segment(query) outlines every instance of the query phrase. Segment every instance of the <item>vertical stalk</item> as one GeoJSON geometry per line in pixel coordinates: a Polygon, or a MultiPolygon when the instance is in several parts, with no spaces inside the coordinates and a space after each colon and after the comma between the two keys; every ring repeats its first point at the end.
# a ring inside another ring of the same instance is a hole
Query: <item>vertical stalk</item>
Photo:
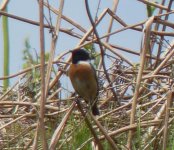
{"type": "MultiPolygon", "coordinates": [[[[4,67],[3,74],[4,76],[8,76],[9,74],[9,35],[8,31],[9,33],[8,28],[8,18],[6,16],[2,16],[2,22],[3,32],[3,36],[4,52],[4,62],[3,69],[4,67]]],[[[8,88],[9,84],[9,80],[8,79],[4,79],[6,80],[3,80],[4,91],[8,88]]],[[[7,7],[5,10],[7,11],[7,7]]]]}
{"type": "MultiPolygon", "coordinates": [[[[115,14],[116,13],[118,4],[119,2],[119,0],[113,0],[113,6],[112,10],[115,14]]],[[[111,33],[112,28],[114,19],[115,18],[111,17],[108,29],[107,33],[111,33]]],[[[110,42],[109,41],[110,36],[109,35],[106,39],[106,42],[110,42]]]]}
{"type": "Polygon", "coordinates": [[[47,150],[48,148],[47,142],[46,139],[45,125],[44,121],[45,111],[45,104],[46,100],[45,93],[45,53],[44,30],[44,9],[43,0],[40,0],[39,3],[39,11],[40,27],[40,50],[41,66],[41,93],[40,106],[40,110],[38,126],[39,127],[37,132],[40,131],[39,133],[41,140],[43,150],[47,150]]]}
{"type": "MultiPolygon", "coordinates": [[[[155,69],[159,64],[160,60],[159,60],[162,50],[162,44],[160,44],[158,48],[157,54],[157,58],[155,64],[155,69]]],[[[168,10],[165,12],[169,12],[170,8],[171,9],[173,1],[170,1],[168,5],[168,10]]],[[[165,15],[165,16],[164,20],[168,20],[169,19],[169,15],[165,15]]],[[[164,25],[163,24],[162,31],[165,31],[166,30],[166,26],[164,25]]],[[[163,41],[164,39],[163,35],[162,37],[161,35],[160,41],[163,41]]],[[[164,1],[164,3],[165,3],[165,2],[164,1]]]]}
{"type": "Polygon", "coordinates": [[[166,150],[167,145],[168,133],[168,128],[169,122],[168,124],[169,120],[170,110],[169,110],[173,97],[173,91],[170,91],[167,96],[166,107],[165,118],[164,125],[163,140],[162,150],[166,150]]]}
{"type": "Polygon", "coordinates": [[[57,18],[55,29],[55,30],[52,40],[51,44],[51,48],[50,52],[49,59],[47,67],[46,81],[45,86],[45,97],[47,97],[49,89],[49,85],[50,79],[52,68],[53,60],[55,53],[56,46],[58,39],[59,31],[61,23],[62,13],[63,12],[64,0],[60,0],[59,13],[58,17],[57,18]]]}
{"type": "MultiPolygon", "coordinates": [[[[144,68],[145,68],[146,57],[145,57],[146,55],[149,43],[148,40],[149,42],[151,27],[154,20],[154,16],[150,17],[147,21],[145,25],[144,32],[144,36],[142,40],[141,51],[140,59],[141,63],[140,61],[140,66],[137,77],[136,82],[135,90],[134,95],[132,99],[132,107],[130,117],[130,125],[134,124],[135,120],[136,113],[137,101],[140,91],[141,86],[141,82],[144,68]]],[[[132,142],[133,136],[133,132],[131,129],[128,134],[128,136],[127,145],[128,149],[132,149],[132,142]]]]}
{"type": "MultiPolygon", "coordinates": [[[[117,9],[117,8],[119,1],[120,0],[113,0],[113,6],[112,10],[115,14],[117,9]]],[[[113,20],[114,20],[112,16],[111,17],[108,29],[107,33],[109,33],[107,34],[111,33],[112,28],[113,24],[113,20]]],[[[98,67],[98,69],[101,69],[102,65],[102,60],[100,60],[98,67]]],[[[106,38],[106,42],[109,42],[110,36],[107,36],[106,38]]],[[[106,49],[106,48],[105,47],[105,49],[106,49]]]]}

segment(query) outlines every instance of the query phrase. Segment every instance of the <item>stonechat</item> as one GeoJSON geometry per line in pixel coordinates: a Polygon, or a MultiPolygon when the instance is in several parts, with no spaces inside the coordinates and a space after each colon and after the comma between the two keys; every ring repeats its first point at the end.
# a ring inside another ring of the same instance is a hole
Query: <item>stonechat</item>
{"type": "Polygon", "coordinates": [[[92,111],[93,115],[99,115],[99,111],[97,107],[97,98],[99,90],[98,87],[98,82],[95,69],[94,68],[90,62],[90,56],[88,52],[86,50],[82,49],[80,49],[72,51],[72,62],[69,69],[69,76],[74,89],[79,95],[80,96],[84,99],[86,103],[88,103],[92,111]]]}

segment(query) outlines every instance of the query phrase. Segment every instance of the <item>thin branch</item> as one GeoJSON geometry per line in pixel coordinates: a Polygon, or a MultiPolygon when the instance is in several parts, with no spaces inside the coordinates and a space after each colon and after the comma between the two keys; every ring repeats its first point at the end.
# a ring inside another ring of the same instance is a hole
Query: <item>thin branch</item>
{"type": "MultiPolygon", "coordinates": [[[[44,11],[43,0],[40,0],[39,3],[39,11],[40,27],[40,50],[41,66],[41,90],[40,107],[41,105],[40,110],[38,122],[38,125],[36,133],[36,137],[41,137],[41,141],[43,150],[47,150],[48,148],[47,140],[46,139],[46,135],[44,119],[45,113],[45,105],[46,101],[45,92],[45,51],[44,30],[44,11]]],[[[37,142],[37,138],[36,138],[36,142],[34,147],[36,148],[37,142]]]]}
{"type": "MultiPolygon", "coordinates": [[[[103,67],[106,77],[106,78],[111,86],[112,87],[112,84],[109,77],[107,72],[106,69],[104,58],[105,53],[103,48],[102,45],[101,41],[100,41],[98,33],[96,29],[96,25],[93,20],[90,12],[89,7],[88,0],[85,0],[85,4],[87,13],[90,21],[92,25],[94,32],[96,36],[96,38],[98,42],[101,52],[102,62],[103,67]]],[[[112,88],[111,89],[116,102],[120,105],[120,103],[117,97],[117,95],[114,89],[112,88]]]]}
{"type": "Polygon", "coordinates": [[[157,3],[146,0],[137,0],[139,1],[146,4],[156,7],[161,9],[168,10],[168,8],[162,5],[158,4],[157,3]]]}
{"type": "MultiPolygon", "coordinates": [[[[3,11],[0,11],[0,15],[3,15],[8,17],[11,18],[24,22],[34,25],[35,25],[39,26],[40,24],[41,23],[28,19],[24,18],[11,14],[7,13],[3,11]]],[[[44,23],[44,27],[47,28],[48,28],[52,29],[53,27],[48,26],[50,25],[45,25],[44,23]]]]}
{"type": "Polygon", "coordinates": [[[9,1],[10,0],[3,0],[1,3],[0,7],[0,11],[3,11],[6,7],[9,1]]]}
{"type": "Polygon", "coordinates": [[[49,87],[49,83],[52,69],[53,61],[55,53],[56,46],[58,38],[61,21],[62,13],[63,12],[64,0],[61,0],[60,3],[59,9],[60,13],[57,18],[56,26],[55,29],[55,33],[52,38],[50,53],[49,58],[47,69],[46,79],[45,88],[45,96],[46,98],[48,93],[49,87]]]}
{"type": "MultiPolygon", "coordinates": [[[[113,8],[112,9],[113,13],[116,13],[119,1],[120,0],[112,0],[114,1],[113,4],[113,8]]],[[[111,17],[108,29],[107,33],[110,33],[112,29],[113,23],[113,19],[114,21],[113,17],[111,17]]],[[[106,39],[106,42],[108,42],[110,37],[109,35],[106,39]]]]}

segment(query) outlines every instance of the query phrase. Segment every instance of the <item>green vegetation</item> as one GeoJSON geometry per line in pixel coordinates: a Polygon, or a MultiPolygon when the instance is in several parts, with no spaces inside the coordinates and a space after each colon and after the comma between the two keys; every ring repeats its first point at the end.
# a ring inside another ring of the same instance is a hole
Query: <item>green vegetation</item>
{"type": "Polygon", "coordinates": [[[99,64],[101,57],[100,55],[96,50],[94,46],[94,44],[89,44],[83,47],[90,53],[91,57],[94,61],[93,62],[94,67],[97,68],[99,64]]]}
{"type": "MultiPolygon", "coordinates": [[[[8,17],[4,16],[2,16],[2,24],[3,36],[4,52],[4,68],[3,66],[4,71],[3,75],[6,76],[10,75],[9,74],[9,60],[10,62],[9,57],[9,37],[8,22],[8,17]]],[[[4,79],[6,80],[3,80],[4,91],[6,91],[7,87],[8,89],[9,83],[9,79],[4,79]]],[[[7,9],[6,10],[7,12],[7,9]]]]}
{"type": "MultiPolygon", "coordinates": [[[[157,8],[151,5],[146,4],[148,5],[146,5],[147,13],[148,18],[149,17],[153,16],[154,12],[156,9],[157,8]]],[[[155,0],[151,0],[154,2],[158,4],[159,3],[155,0]]]]}

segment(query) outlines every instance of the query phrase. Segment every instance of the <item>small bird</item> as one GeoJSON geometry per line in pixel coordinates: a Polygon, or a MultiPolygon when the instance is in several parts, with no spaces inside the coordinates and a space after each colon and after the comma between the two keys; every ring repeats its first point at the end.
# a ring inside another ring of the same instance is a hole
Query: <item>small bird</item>
{"type": "Polygon", "coordinates": [[[92,114],[95,115],[99,115],[99,111],[97,107],[98,86],[98,82],[95,70],[91,63],[90,62],[90,58],[89,54],[86,50],[82,49],[80,49],[72,51],[72,64],[70,65],[69,72],[69,76],[72,84],[76,92],[84,99],[86,103],[88,103],[92,110],[92,114]]]}

